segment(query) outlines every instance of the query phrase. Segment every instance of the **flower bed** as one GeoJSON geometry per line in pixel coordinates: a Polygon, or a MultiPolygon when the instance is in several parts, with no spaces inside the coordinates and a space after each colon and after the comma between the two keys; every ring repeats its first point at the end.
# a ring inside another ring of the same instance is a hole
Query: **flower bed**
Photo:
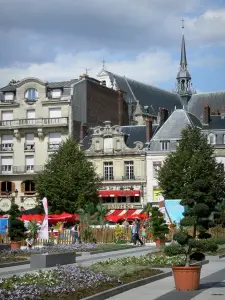
{"type": "Polygon", "coordinates": [[[101,266],[104,268],[103,269],[111,265],[122,266],[134,265],[143,266],[150,266],[165,267],[169,267],[173,265],[183,265],[185,260],[185,256],[183,255],[178,255],[174,257],[170,257],[166,256],[163,254],[146,254],[148,255],[138,256],[140,257],[131,256],[115,259],[108,259],[104,261],[98,262],[90,267],[93,269],[97,266],[101,266]]]}
{"type": "Polygon", "coordinates": [[[162,273],[162,271],[156,270],[139,268],[138,272],[134,270],[129,269],[132,274],[124,273],[123,277],[123,282],[119,281],[117,277],[111,277],[101,272],[94,272],[89,269],[85,269],[70,265],[65,267],[59,267],[55,269],[46,271],[40,271],[20,276],[14,276],[0,280],[0,299],[4,300],[9,299],[15,300],[26,299],[44,300],[57,299],[77,300],[88,296],[93,295],[108,289],[118,286],[122,283],[130,282],[132,281],[162,273]]]}

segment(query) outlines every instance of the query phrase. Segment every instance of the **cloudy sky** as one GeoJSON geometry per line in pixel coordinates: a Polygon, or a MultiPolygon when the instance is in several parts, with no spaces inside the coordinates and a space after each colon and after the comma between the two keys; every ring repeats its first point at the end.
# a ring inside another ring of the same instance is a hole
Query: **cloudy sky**
{"type": "Polygon", "coordinates": [[[185,19],[185,33],[189,67],[194,87],[201,92],[225,89],[225,0],[191,0],[187,1],[177,0],[0,0],[0,86],[6,85],[11,79],[19,79],[31,76],[46,80],[63,80],[77,78],[84,72],[84,68],[91,69],[88,74],[95,77],[101,69],[103,56],[105,58],[107,70],[170,90],[174,89],[176,73],[178,69],[180,54],[181,30],[181,19],[185,19]]]}

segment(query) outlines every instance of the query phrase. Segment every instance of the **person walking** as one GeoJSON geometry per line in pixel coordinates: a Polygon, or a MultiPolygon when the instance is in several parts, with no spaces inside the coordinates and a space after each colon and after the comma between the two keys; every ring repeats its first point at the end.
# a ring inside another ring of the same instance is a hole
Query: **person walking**
{"type": "Polygon", "coordinates": [[[146,228],[145,224],[143,224],[141,230],[141,234],[142,238],[141,238],[144,245],[145,245],[146,241],[146,228]]]}
{"type": "Polygon", "coordinates": [[[139,219],[135,219],[135,225],[134,238],[134,242],[135,246],[138,240],[139,241],[142,247],[143,245],[143,243],[139,236],[140,226],[140,221],[139,219]]]}
{"type": "Polygon", "coordinates": [[[135,234],[135,230],[136,226],[135,221],[134,221],[131,226],[131,242],[133,242],[134,244],[135,238],[135,236],[134,238],[135,234]]]}
{"type": "Polygon", "coordinates": [[[81,244],[81,240],[80,236],[81,230],[80,223],[81,222],[77,221],[77,225],[76,223],[73,228],[71,230],[73,233],[73,243],[76,244],[77,239],[80,245],[81,244]]]}

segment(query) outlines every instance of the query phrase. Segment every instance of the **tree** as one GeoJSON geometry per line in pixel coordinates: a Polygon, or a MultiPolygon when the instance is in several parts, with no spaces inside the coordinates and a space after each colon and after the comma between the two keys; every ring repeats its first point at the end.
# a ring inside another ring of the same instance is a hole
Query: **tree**
{"type": "Polygon", "coordinates": [[[72,213],[76,212],[78,208],[82,208],[85,204],[90,202],[97,203],[98,201],[98,196],[97,191],[100,183],[97,175],[91,162],[88,161],[85,156],[84,151],[80,150],[78,143],[72,138],[70,138],[62,143],[58,151],[53,154],[52,158],[48,160],[43,171],[37,176],[36,187],[37,191],[40,197],[47,197],[51,210],[61,212],[66,211],[72,213]]]}
{"type": "Polygon", "coordinates": [[[105,217],[108,211],[108,209],[103,205],[99,203],[96,207],[96,214],[98,222],[101,225],[102,229],[105,222],[105,217]]]}
{"type": "Polygon", "coordinates": [[[215,211],[216,203],[221,203],[225,197],[225,182],[224,171],[220,164],[216,162],[213,147],[207,143],[207,139],[201,132],[199,128],[189,126],[181,132],[181,140],[177,148],[177,151],[169,154],[159,172],[159,183],[165,198],[170,199],[181,199],[181,203],[185,208],[184,217],[181,221],[181,226],[193,226],[193,238],[195,238],[197,229],[201,233],[205,233],[214,223],[212,222],[211,213],[215,211]]]}
{"type": "Polygon", "coordinates": [[[19,210],[19,209],[18,205],[14,204],[12,204],[10,209],[8,213],[10,217],[9,218],[9,223],[8,234],[12,242],[18,242],[24,240],[25,236],[26,229],[24,225],[24,224],[25,223],[17,218],[21,217],[21,213],[19,210]]]}
{"type": "Polygon", "coordinates": [[[169,230],[168,226],[165,221],[163,215],[160,211],[158,207],[152,207],[151,211],[150,209],[151,217],[150,226],[153,237],[156,239],[156,238],[163,239],[165,238],[165,234],[169,234],[169,230]]]}

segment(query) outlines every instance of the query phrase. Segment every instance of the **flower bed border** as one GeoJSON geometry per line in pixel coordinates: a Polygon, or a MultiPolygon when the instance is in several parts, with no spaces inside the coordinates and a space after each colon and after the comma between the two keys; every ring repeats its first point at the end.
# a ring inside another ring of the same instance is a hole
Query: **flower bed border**
{"type": "MultiPolygon", "coordinates": [[[[105,291],[85,298],[82,299],[84,300],[104,300],[122,293],[132,289],[135,288],[154,282],[158,280],[159,280],[172,276],[172,269],[171,271],[167,271],[163,273],[156,275],[151,276],[146,278],[131,282],[105,291]]],[[[204,265],[209,263],[209,260],[206,260],[192,264],[195,265],[204,265]]]]}

